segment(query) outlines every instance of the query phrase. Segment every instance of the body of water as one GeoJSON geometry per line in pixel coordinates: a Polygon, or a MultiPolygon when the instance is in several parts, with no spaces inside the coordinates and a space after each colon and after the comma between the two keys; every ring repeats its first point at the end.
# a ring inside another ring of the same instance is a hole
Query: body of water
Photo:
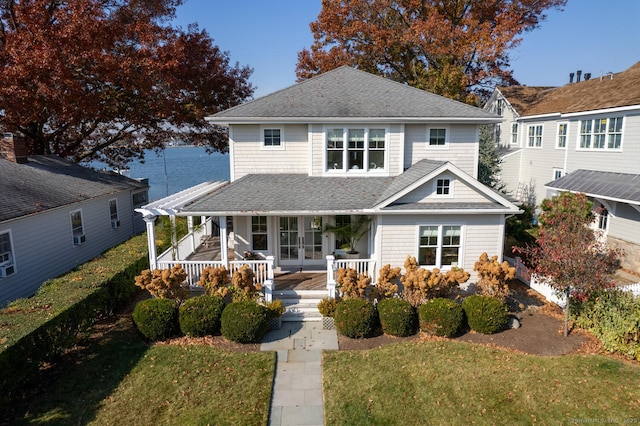
{"type": "MultiPolygon", "coordinates": [[[[129,170],[128,176],[132,178],[148,178],[150,187],[149,194],[149,200],[154,201],[206,181],[219,181],[230,180],[229,155],[217,153],[208,154],[204,147],[184,146],[169,147],[160,152],[146,151],[144,163],[135,161],[128,164],[129,170]]],[[[94,162],[89,166],[100,169],[106,166],[102,163],[94,162]]]]}

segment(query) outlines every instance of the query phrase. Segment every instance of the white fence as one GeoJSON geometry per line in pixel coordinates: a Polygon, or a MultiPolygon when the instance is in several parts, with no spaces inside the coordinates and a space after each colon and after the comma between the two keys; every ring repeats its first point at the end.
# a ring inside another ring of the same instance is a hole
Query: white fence
{"type": "Polygon", "coordinates": [[[639,296],[640,298],[640,282],[635,284],[624,286],[620,286],[619,289],[630,292],[635,296],[639,296]]]}

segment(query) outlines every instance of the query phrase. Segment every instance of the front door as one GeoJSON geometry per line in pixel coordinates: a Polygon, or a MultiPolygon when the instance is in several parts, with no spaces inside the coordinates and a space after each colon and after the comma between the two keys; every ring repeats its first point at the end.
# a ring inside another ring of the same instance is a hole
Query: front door
{"type": "Polygon", "coordinates": [[[281,266],[297,266],[299,267],[324,265],[323,228],[323,221],[321,216],[290,216],[290,217],[279,217],[279,251],[280,257],[279,261],[281,266]]]}

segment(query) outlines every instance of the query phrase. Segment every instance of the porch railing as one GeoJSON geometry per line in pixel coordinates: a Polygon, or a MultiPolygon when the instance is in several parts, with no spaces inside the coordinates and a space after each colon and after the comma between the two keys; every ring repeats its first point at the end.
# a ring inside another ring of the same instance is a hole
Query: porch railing
{"type": "Polygon", "coordinates": [[[264,260],[249,260],[229,261],[227,265],[222,261],[209,261],[163,260],[158,262],[158,269],[169,269],[180,263],[187,275],[187,282],[191,288],[199,288],[198,282],[204,268],[209,267],[218,267],[225,266],[229,271],[230,276],[244,265],[250,265],[255,275],[254,282],[263,285],[266,301],[271,301],[273,292],[274,280],[274,256],[269,256],[264,260]]]}
{"type": "Polygon", "coordinates": [[[164,252],[158,256],[158,266],[160,269],[160,262],[173,261],[181,257],[185,257],[186,254],[193,253],[195,249],[200,243],[201,239],[206,233],[207,226],[208,222],[212,222],[211,218],[208,218],[205,222],[195,227],[192,232],[189,233],[179,240],[175,247],[170,247],[164,252]]]}
{"type": "Polygon", "coordinates": [[[375,268],[375,259],[337,259],[332,255],[326,256],[327,264],[327,285],[328,295],[331,299],[336,297],[337,273],[338,269],[344,269],[348,268],[355,269],[360,274],[365,274],[372,278],[372,282],[375,283],[377,279],[377,272],[375,268]]]}

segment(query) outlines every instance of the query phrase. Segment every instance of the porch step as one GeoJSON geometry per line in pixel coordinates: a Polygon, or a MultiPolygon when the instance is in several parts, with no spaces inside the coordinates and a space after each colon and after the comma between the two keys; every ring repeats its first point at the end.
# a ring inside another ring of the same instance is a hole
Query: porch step
{"type": "Polygon", "coordinates": [[[284,321],[322,321],[322,317],[317,308],[318,303],[325,297],[327,297],[327,291],[323,290],[278,290],[273,292],[273,299],[281,299],[286,309],[282,319],[284,321]]]}

